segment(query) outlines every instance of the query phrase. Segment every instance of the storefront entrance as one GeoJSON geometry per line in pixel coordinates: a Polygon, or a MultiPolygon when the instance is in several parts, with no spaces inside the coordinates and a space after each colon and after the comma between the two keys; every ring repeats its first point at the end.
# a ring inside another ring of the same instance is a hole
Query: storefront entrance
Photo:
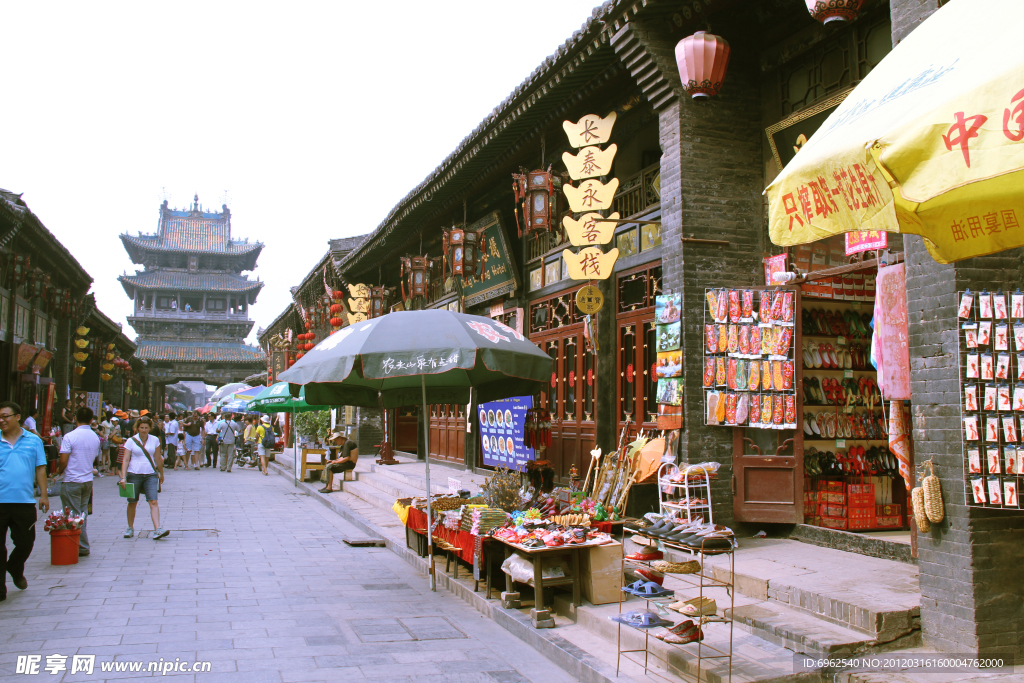
{"type": "Polygon", "coordinates": [[[656,295],[661,292],[661,265],[649,265],[618,276],[617,315],[617,434],[629,423],[631,434],[643,429],[649,432],[656,429],[658,406],[656,398],[657,380],[655,365],[657,357],[655,336],[654,307],[656,295]]]}
{"type": "MultiPolygon", "coordinates": [[[[430,406],[430,436],[429,453],[431,458],[446,462],[463,463],[465,458],[465,435],[466,425],[464,405],[437,404],[430,406]]],[[[415,425],[415,416],[412,421],[415,425]]]]}

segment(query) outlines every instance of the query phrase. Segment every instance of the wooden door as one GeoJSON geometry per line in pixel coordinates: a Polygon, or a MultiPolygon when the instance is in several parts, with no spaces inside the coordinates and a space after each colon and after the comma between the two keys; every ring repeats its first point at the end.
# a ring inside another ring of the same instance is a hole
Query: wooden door
{"type": "Polygon", "coordinates": [[[554,361],[554,369],[549,390],[541,393],[538,404],[550,411],[552,420],[552,446],[537,458],[550,460],[559,480],[567,483],[570,469],[575,464],[578,471],[585,471],[589,460],[589,454],[596,444],[595,399],[596,377],[596,356],[586,345],[581,326],[576,325],[569,329],[559,330],[534,340],[554,361]]]}
{"type": "Polygon", "coordinates": [[[616,370],[618,374],[616,404],[617,435],[621,435],[628,421],[630,437],[641,429],[656,430],[658,409],[656,397],[657,381],[655,366],[657,358],[656,333],[657,329],[654,321],[656,296],[661,292],[662,269],[659,260],[618,275],[616,303],[617,343],[616,370]]]}
{"type": "Polygon", "coordinates": [[[418,440],[423,437],[418,428],[418,407],[404,407],[397,410],[397,414],[395,418],[395,449],[406,453],[417,454],[418,440]]]}
{"type": "MultiPolygon", "coordinates": [[[[802,429],[790,430],[754,429],[737,426],[734,430],[733,445],[733,468],[732,487],[735,519],[740,522],[763,523],[804,523],[803,503],[804,479],[803,448],[803,433],[802,429]]],[[[794,348],[798,350],[794,357],[794,384],[796,390],[796,410],[799,421],[804,413],[802,385],[803,363],[799,350],[803,345],[801,318],[802,307],[801,292],[799,286],[786,288],[794,290],[795,308],[794,348]]],[[[754,291],[774,290],[779,288],[751,287],[754,291]]]]}
{"type": "Polygon", "coordinates": [[[444,461],[462,463],[464,459],[465,445],[465,406],[444,404],[430,405],[430,436],[429,453],[431,458],[444,461]]]}

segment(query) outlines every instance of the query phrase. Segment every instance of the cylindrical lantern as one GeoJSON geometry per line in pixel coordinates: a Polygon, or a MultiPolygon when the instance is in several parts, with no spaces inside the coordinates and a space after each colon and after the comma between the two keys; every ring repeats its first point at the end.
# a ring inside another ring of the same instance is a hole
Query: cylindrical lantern
{"type": "Polygon", "coordinates": [[[727,70],[730,52],[729,44],[725,39],[700,30],[693,35],[683,39],[677,44],[675,51],[677,64],[684,89],[693,99],[710,97],[718,94],[722,86],[727,70]]]}
{"type": "Polygon", "coordinates": [[[864,0],[805,0],[808,11],[814,19],[826,25],[835,22],[843,23],[856,20],[864,0]]]}

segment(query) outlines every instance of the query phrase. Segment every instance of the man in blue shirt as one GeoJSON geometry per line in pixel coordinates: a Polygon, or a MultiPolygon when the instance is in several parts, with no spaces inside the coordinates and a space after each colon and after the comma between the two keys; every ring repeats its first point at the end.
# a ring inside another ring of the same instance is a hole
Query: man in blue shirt
{"type": "Polygon", "coordinates": [[[24,567],[34,545],[36,516],[33,482],[37,483],[41,493],[38,504],[41,511],[46,512],[49,506],[46,477],[46,458],[42,441],[39,437],[23,429],[21,423],[21,408],[16,402],[0,402],[0,493],[0,576],[3,580],[0,600],[6,600],[6,574],[10,573],[16,587],[23,590],[28,586],[24,574],[24,567]],[[14,548],[8,558],[6,544],[8,528],[14,548]]]}

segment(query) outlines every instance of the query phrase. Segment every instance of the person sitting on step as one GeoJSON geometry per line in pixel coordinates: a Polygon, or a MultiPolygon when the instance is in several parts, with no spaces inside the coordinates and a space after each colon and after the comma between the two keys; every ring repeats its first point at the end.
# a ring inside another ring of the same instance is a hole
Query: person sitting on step
{"type": "Polygon", "coordinates": [[[334,432],[328,440],[331,456],[337,458],[325,462],[324,474],[326,478],[324,488],[320,489],[320,493],[332,493],[333,479],[333,474],[355,469],[359,454],[356,442],[349,439],[347,434],[340,432],[334,432]]]}

